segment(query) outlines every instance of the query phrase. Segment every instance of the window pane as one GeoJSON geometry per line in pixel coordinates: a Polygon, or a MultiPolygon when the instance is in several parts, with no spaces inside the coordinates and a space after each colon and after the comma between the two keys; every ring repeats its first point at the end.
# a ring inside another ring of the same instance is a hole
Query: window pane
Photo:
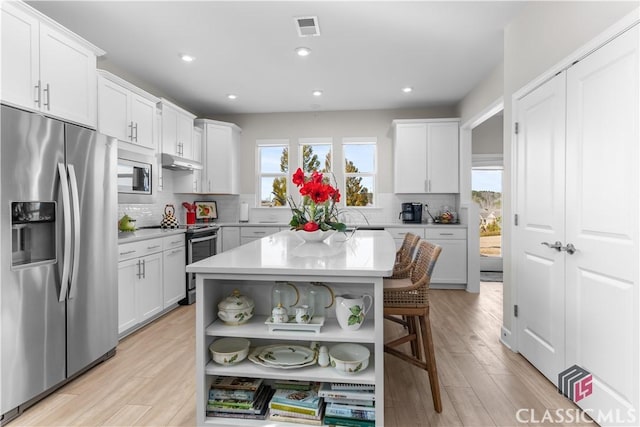
{"type": "Polygon", "coordinates": [[[260,171],[262,174],[267,173],[275,173],[288,172],[288,148],[283,146],[262,146],[258,149],[260,150],[260,171]]]}
{"type": "Polygon", "coordinates": [[[350,173],[375,173],[375,152],[376,144],[345,144],[343,146],[345,161],[345,172],[350,173]]]}
{"type": "Polygon", "coordinates": [[[281,206],[287,206],[286,197],[287,177],[261,177],[260,184],[260,205],[264,207],[281,206]]]}
{"type": "Polygon", "coordinates": [[[301,146],[302,150],[303,165],[302,169],[306,172],[310,172],[314,170],[321,172],[331,172],[331,146],[327,144],[311,145],[306,144],[301,146]]]}
{"type": "Polygon", "coordinates": [[[348,176],[345,181],[346,195],[346,201],[345,199],[346,206],[372,206],[374,201],[373,199],[374,189],[374,177],[368,176],[348,176]]]}

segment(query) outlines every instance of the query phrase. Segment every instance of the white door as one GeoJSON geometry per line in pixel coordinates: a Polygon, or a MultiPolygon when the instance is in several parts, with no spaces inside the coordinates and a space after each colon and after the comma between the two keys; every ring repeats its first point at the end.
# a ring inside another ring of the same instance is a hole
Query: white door
{"type": "Polygon", "coordinates": [[[576,253],[566,255],[566,306],[567,310],[566,333],[567,367],[576,364],[593,375],[593,393],[576,403],[581,407],[605,411],[598,421],[602,424],[615,424],[615,418],[607,419],[606,412],[612,409],[622,415],[619,421],[634,425],[640,424],[639,401],[639,298],[639,175],[640,159],[638,122],[640,113],[639,90],[639,46],[640,34],[636,26],[572,67],[567,71],[567,143],[566,242],[576,246],[576,253]],[[625,416],[630,408],[635,408],[635,421],[625,416]]]}
{"type": "Polygon", "coordinates": [[[185,253],[185,246],[172,249],[163,252],[163,295],[164,303],[163,307],[166,308],[175,303],[183,299],[186,295],[186,277],[185,264],[186,260],[185,253]]]}
{"type": "Polygon", "coordinates": [[[516,102],[515,109],[516,118],[519,128],[516,138],[517,167],[515,204],[519,222],[514,228],[514,256],[517,291],[518,319],[517,323],[519,351],[548,378],[555,383],[559,372],[563,371],[565,362],[564,299],[564,282],[565,254],[556,249],[548,247],[564,240],[565,142],[565,75],[563,72],[516,102]]]}
{"type": "Polygon", "coordinates": [[[131,94],[131,102],[130,106],[131,110],[131,121],[134,127],[132,140],[136,144],[151,149],[155,149],[155,143],[153,135],[154,129],[155,103],[147,99],[135,94],[131,94]]]}
{"type": "Polygon", "coordinates": [[[100,77],[98,80],[98,95],[99,99],[98,106],[98,130],[102,133],[116,138],[122,141],[130,142],[131,130],[131,124],[128,118],[129,91],[121,86],[107,79],[100,77]]]}

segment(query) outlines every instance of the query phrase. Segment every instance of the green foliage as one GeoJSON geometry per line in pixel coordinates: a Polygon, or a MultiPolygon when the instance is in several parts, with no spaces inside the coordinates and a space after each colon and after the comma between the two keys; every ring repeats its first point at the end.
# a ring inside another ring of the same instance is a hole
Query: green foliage
{"type": "MultiPolygon", "coordinates": [[[[367,188],[362,185],[362,177],[347,177],[345,181],[346,202],[346,206],[366,206],[372,203],[372,193],[367,188]]],[[[345,173],[355,173],[359,172],[358,168],[354,165],[353,161],[345,159],[345,173]]]]}

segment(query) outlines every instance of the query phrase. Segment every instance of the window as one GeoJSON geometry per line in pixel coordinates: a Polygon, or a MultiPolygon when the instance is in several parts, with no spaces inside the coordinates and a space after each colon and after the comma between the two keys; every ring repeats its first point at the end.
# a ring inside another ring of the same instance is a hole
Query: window
{"type": "Polygon", "coordinates": [[[258,187],[259,191],[258,198],[260,207],[287,206],[287,188],[289,165],[289,140],[258,140],[257,145],[258,187]]]}
{"type": "Polygon", "coordinates": [[[345,165],[344,174],[345,189],[344,194],[344,198],[346,206],[356,207],[369,206],[374,206],[375,185],[376,175],[376,138],[343,138],[343,152],[345,165]]]}
{"type": "Polygon", "coordinates": [[[300,166],[306,174],[315,170],[319,172],[331,174],[332,170],[332,138],[303,138],[299,140],[300,166]]]}

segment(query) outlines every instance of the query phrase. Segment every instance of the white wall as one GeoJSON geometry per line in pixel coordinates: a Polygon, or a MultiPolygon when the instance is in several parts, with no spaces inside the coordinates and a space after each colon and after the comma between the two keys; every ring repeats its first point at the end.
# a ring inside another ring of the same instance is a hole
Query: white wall
{"type": "Polygon", "coordinates": [[[475,155],[502,154],[503,150],[503,114],[496,114],[472,130],[472,154],[475,155]]]}

